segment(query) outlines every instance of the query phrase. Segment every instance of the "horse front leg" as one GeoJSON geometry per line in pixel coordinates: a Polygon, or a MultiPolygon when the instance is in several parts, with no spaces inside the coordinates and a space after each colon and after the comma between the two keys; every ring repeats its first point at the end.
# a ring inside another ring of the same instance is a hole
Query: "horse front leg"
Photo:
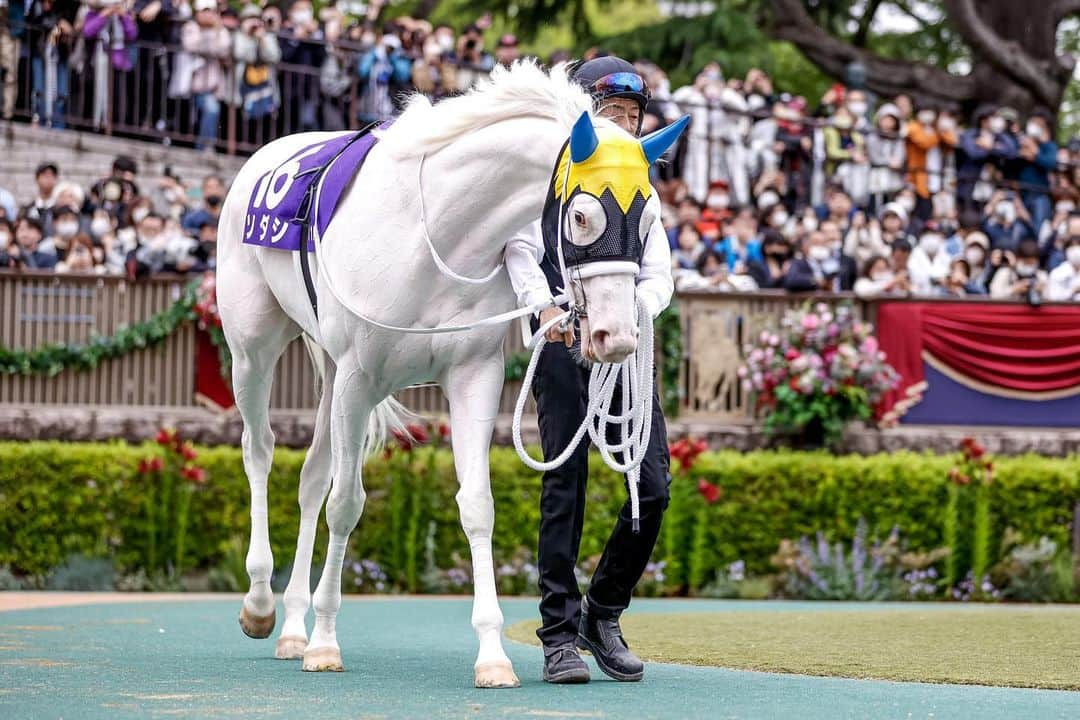
{"type": "Polygon", "coordinates": [[[470,545],[474,584],[472,623],[479,639],[479,651],[474,667],[476,688],[518,687],[520,683],[502,646],[503,617],[497,598],[492,551],[494,504],[490,486],[489,451],[505,373],[501,356],[451,368],[447,373],[444,386],[450,407],[453,451],[459,486],[456,496],[463,528],[470,545]]]}

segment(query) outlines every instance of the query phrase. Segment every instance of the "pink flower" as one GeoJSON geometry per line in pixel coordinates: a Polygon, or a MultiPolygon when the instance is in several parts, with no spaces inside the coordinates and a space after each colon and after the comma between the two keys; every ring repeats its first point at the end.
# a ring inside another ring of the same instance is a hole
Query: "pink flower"
{"type": "Polygon", "coordinates": [[[803,317],[801,322],[803,329],[811,331],[816,329],[819,325],[820,321],[817,315],[811,314],[805,314],[803,317]]]}
{"type": "Polygon", "coordinates": [[[860,352],[865,355],[873,358],[878,351],[878,343],[875,337],[869,336],[861,343],[860,352]]]}

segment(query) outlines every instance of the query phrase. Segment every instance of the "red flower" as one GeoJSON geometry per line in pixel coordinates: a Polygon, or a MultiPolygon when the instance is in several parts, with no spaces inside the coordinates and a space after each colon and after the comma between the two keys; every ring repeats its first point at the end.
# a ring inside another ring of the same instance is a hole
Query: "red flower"
{"type": "Polygon", "coordinates": [[[977,459],[981,458],[985,454],[986,450],[984,446],[976,442],[971,445],[970,449],[970,453],[973,459],[977,459]]]}
{"type": "Polygon", "coordinates": [[[179,451],[185,461],[192,461],[198,457],[198,453],[190,443],[184,443],[179,447],[179,451]]]}
{"type": "Polygon", "coordinates": [[[196,484],[204,484],[206,481],[206,473],[204,469],[200,467],[190,466],[185,466],[181,472],[182,477],[196,484]]]}
{"type": "Polygon", "coordinates": [[[723,492],[720,487],[707,481],[701,477],[698,482],[698,491],[703,497],[708,504],[713,504],[719,500],[723,492]]]}
{"type": "Polygon", "coordinates": [[[418,423],[410,423],[406,428],[410,436],[414,439],[417,444],[424,444],[428,442],[429,436],[426,427],[418,423]]]}
{"type": "Polygon", "coordinates": [[[802,355],[796,348],[791,348],[785,352],[785,360],[792,361],[796,359],[802,355]]]}
{"type": "Polygon", "coordinates": [[[138,470],[139,474],[144,475],[150,472],[150,460],[145,458],[139,461],[138,470]]]}
{"type": "Polygon", "coordinates": [[[446,423],[440,423],[438,427],[438,433],[441,439],[445,441],[449,440],[451,432],[449,425],[446,423]]]}
{"type": "Polygon", "coordinates": [[[159,472],[163,469],[164,465],[162,458],[155,456],[150,459],[148,465],[150,472],[159,472]]]}
{"type": "Polygon", "coordinates": [[[177,435],[175,431],[167,428],[161,428],[155,437],[155,441],[159,444],[165,446],[175,443],[177,439],[177,435]]]}
{"type": "Polygon", "coordinates": [[[406,451],[410,451],[414,444],[413,439],[411,435],[399,429],[396,428],[392,430],[392,434],[401,450],[406,451]]]}

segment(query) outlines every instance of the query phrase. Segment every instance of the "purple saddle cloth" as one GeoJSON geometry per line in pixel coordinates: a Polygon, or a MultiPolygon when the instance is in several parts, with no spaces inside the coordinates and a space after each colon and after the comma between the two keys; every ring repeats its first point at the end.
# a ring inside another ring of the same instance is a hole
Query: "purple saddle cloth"
{"type": "MultiPolygon", "coordinates": [[[[367,131],[360,131],[304,147],[279,166],[263,175],[256,184],[248,204],[243,239],[244,243],[281,250],[298,251],[304,241],[306,224],[312,223],[320,236],[324,233],[345,189],[359,170],[368,153],[377,141],[375,135],[367,131]]],[[[307,250],[312,253],[315,249],[312,236],[307,234],[307,250]]]]}

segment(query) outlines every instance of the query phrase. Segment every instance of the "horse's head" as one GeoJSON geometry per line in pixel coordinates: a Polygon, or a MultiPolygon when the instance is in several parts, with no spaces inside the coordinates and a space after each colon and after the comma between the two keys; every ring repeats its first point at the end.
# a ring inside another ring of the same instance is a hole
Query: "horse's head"
{"type": "Polygon", "coordinates": [[[594,127],[592,118],[584,112],[575,125],[569,141],[560,154],[552,178],[542,222],[546,257],[560,272],[565,286],[581,316],[581,353],[604,362],[621,362],[637,348],[638,323],[636,318],[635,285],[647,236],[661,209],[649,181],[649,168],[677,138],[690,119],[684,118],[639,140],[615,126],[594,127]]]}

